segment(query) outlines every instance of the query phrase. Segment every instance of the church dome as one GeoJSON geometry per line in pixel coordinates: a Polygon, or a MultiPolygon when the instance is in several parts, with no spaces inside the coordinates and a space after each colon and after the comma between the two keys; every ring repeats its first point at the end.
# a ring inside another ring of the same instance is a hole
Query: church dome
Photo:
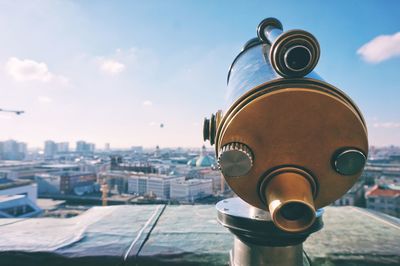
{"type": "Polygon", "coordinates": [[[215,162],[213,158],[213,157],[207,155],[202,156],[204,155],[200,156],[196,161],[196,164],[194,164],[198,167],[211,167],[215,162]]]}
{"type": "Polygon", "coordinates": [[[187,165],[192,166],[196,166],[197,158],[194,158],[190,159],[187,163],[187,165]]]}

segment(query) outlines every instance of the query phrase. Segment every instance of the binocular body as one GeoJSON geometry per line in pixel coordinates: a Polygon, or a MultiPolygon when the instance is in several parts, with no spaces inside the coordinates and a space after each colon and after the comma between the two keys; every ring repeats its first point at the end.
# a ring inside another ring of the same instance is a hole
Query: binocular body
{"type": "Polygon", "coordinates": [[[366,124],[360,111],[348,96],[337,88],[322,80],[313,70],[319,60],[319,45],[315,38],[307,32],[300,30],[283,32],[280,22],[272,17],[261,22],[257,30],[258,37],[249,41],[232,63],[228,73],[226,103],[224,108],[204,121],[204,138],[214,144],[220,170],[228,184],[237,195],[252,206],[269,211],[276,226],[285,231],[292,232],[302,232],[314,223],[316,210],[333,202],[350,189],[360,175],[366,161],[368,150],[368,144],[366,124]]]}

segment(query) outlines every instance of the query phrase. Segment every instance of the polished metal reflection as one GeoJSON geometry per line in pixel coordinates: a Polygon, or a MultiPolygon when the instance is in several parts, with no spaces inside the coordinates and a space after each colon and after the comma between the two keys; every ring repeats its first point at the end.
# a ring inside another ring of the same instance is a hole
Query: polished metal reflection
{"type": "Polygon", "coordinates": [[[307,264],[303,264],[303,253],[302,244],[291,246],[279,247],[261,246],[241,241],[239,238],[235,237],[234,243],[234,247],[232,252],[231,265],[234,266],[249,265],[268,266],[274,265],[287,266],[292,266],[309,265],[307,264]]]}
{"type": "MultiPolygon", "coordinates": [[[[228,73],[228,81],[225,99],[224,114],[228,110],[231,105],[243,95],[258,86],[270,81],[282,78],[273,68],[268,58],[271,47],[271,45],[267,43],[258,43],[243,51],[237,56],[232,64],[228,73]]],[[[323,81],[323,80],[316,72],[312,72],[306,75],[306,78],[310,78],[323,81]]]]}
{"type": "Polygon", "coordinates": [[[275,71],[283,77],[301,77],[305,76],[313,70],[317,64],[320,54],[320,48],[317,39],[311,34],[302,30],[292,30],[284,32],[281,22],[275,18],[267,18],[260,22],[257,28],[257,34],[259,39],[264,43],[270,44],[271,48],[269,53],[268,58],[275,71]],[[291,54],[292,60],[287,60],[291,54]],[[303,49],[299,49],[300,46],[303,49]]]}

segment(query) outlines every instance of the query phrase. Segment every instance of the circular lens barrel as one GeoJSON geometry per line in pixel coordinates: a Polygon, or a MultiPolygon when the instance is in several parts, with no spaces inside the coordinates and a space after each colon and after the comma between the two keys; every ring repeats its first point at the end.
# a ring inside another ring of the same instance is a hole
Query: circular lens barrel
{"type": "Polygon", "coordinates": [[[268,18],[261,21],[257,28],[257,34],[260,41],[271,44],[269,56],[271,64],[276,72],[283,77],[301,77],[305,76],[313,70],[318,62],[320,55],[320,48],[317,39],[311,34],[302,30],[294,30],[283,32],[283,28],[281,22],[274,18],[268,18]]]}
{"type": "Polygon", "coordinates": [[[278,74],[284,77],[302,77],[307,75],[314,69],[318,62],[320,55],[320,49],[319,44],[315,37],[306,31],[300,30],[292,30],[284,33],[278,37],[271,47],[269,57],[273,67],[278,74]]]}

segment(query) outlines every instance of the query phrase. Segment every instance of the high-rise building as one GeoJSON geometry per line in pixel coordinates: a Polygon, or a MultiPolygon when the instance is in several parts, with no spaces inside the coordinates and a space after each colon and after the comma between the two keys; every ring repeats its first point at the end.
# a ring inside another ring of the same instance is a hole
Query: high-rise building
{"type": "Polygon", "coordinates": [[[18,152],[24,156],[24,158],[27,153],[27,144],[23,142],[18,142],[18,152]]]}
{"type": "Polygon", "coordinates": [[[50,140],[46,140],[44,144],[44,154],[45,158],[46,158],[50,159],[54,157],[57,152],[57,145],[54,141],[50,140]]]}
{"type": "Polygon", "coordinates": [[[60,153],[68,153],[69,151],[69,143],[67,142],[61,142],[56,144],[57,146],[57,152],[60,153]]]}
{"type": "Polygon", "coordinates": [[[87,141],[77,141],[76,144],[76,152],[79,153],[84,154],[93,153],[95,149],[95,144],[86,142],[87,141]]]}
{"type": "Polygon", "coordinates": [[[88,143],[88,151],[89,153],[93,153],[95,150],[95,144],[91,143],[88,143]]]}
{"type": "Polygon", "coordinates": [[[27,144],[22,142],[18,142],[14,140],[8,140],[0,143],[0,158],[4,160],[21,160],[25,158],[27,151],[27,144]]]}
{"type": "Polygon", "coordinates": [[[106,152],[110,151],[110,143],[105,143],[105,145],[104,149],[106,152]]]}

